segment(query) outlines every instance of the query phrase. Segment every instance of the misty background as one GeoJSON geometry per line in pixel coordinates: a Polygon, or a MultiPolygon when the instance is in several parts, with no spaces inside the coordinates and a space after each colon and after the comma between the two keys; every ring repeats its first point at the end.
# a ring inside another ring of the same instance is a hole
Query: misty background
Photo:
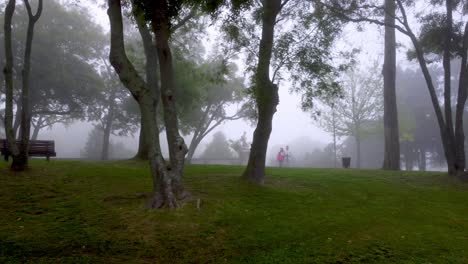
{"type": "MultiPolygon", "coordinates": [[[[314,111],[304,112],[301,108],[301,94],[295,93],[290,82],[284,79],[279,84],[279,93],[280,101],[273,119],[273,128],[269,142],[267,164],[273,166],[277,166],[276,155],[280,149],[289,146],[291,157],[290,166],[328,167],[341,166],[341,157],[351,157],[351,166],[356,168],[356,145],[352,135],[338,134],[337,139],[337,163],[334,159],[333,134],[321,120],[330,110],[326,103],[317,102],[314,111]]],[[[407,38],[397,33],[398,50],[397,55],[397,99],[403,129],[402,136],[402,166],[408,169],[438,169],[444,164],[441,153],[440,140],[424,80],[415,61],[408,60],[407,53],[411,46],[407,38]],[[425,161],[423,166],[421,156],[423,152],[425,161]]],[[[102,144],[97,140],[99,132],[94,131],[99,122],[70,117],[65,124],[59,122],[43,128],[39,132],[37,139],[54,140],[58,158],[76,159],[74,158],[99,159],[99,155],[93,154],[102,144]]],[[[348,24],[336,45],[337,50],[356,49],[354,68],[359,72],[371,68],[381,69],[383,60],[383,28],[374,25],[364,24],[359,26],[348,24]]],[[[251,142],[254,128],[252,120],[240,119],[232,121],[228,120],[212,131],[203,139],[194,154],[194,162],[206,162],[208,147],[215,139],[214,135],[224,135],[224,140],[231,154],[217,161],[221,163],[230,163],[230,159],[237,160],[239,156],[231,145],[245,134],[247,144],[251,142]]],[[[381,168],[383,157],[383,130],[378,127],[382,124],[381,113],[376,113],[375,128],[371,129],[361,138],[361,168],[381,168]]],[[[116,133],[111,136],[110,159],[132,158],[137,151],[139,139],[139,129],[126,133],[116,133]]],[[[109,29],[108,18],[102,5],[93,1],[81,1],[70,7],[70,10],[77,9],[80,14],[92,13],[91,19],[107,41],[109,29]]],[[[209,25],[203,38],[204,57],[209,56],[221,37],[217,32],[216,25],[209,25]]],[[[245,58],[241,57],[233,61],[237,66],[236,76],[244,78],[245,58]]],[[[440,65],[434,64],[432,74],[439,80],[443,75],[440,65]]],[[[163,131],[160,135],[163,153],[167,154],[167,145],[165,136],[163,131]]],[[[48,7],[56,1],[45,1],[44,14],[55,11],[48,7]]],[[[380,69],[372,73],[372,77],[382,78],[380,69]]],[[[37,24],[50,23],[44,17],[37,24]]],[[[229,106],[226,111],[235,111],[236,106],[229,106]]],[[[190,142],[192,135],[185,135],[186,142],[190,142]]],[[[383,86],[376,86],[372,88],[382,90],[383,86]]],[[[19,15],[16,19],[22,19],[19,15]]]]}

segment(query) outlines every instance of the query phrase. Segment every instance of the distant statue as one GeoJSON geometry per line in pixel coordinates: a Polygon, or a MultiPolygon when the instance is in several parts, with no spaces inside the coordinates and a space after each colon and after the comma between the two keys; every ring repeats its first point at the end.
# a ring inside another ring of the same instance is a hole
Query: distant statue
{"type": "Polygon", "coordinates": [[[289,166],[290,164],[290,160],[291,156],[288,144],[285,148],[284,155],[285,155],[284,158],[286,166],[289,166]]]}

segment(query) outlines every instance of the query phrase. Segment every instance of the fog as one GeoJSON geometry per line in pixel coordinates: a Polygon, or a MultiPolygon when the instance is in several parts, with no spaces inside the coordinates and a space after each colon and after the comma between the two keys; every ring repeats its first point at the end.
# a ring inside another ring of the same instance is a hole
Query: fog
{"type": "MultiPolygon", "coordinates": [[[[332,133],[321,124],[321,117],[312,112],[317,110],[326,111],[327,107],[323,102],[316,102],[315,110],[306,112],[301,109],[301,99],[303,95],[292,91],[292,84],[286,79],[279,82],[279,104],[273,119],[273,126],[268,146],[267,165],[277,166],[276,155],[280,149],[289,146],[291,157],[294,157],[294,166],[303,166],[326,167],[335,166],[333,161],[307,161],[311,157],[321,155],[330,149],[330,145],[333,141],[332,133]]],[[[363,23],[358,31],[356,24],[347,24],[335,45],[337,51],[343,50],[358,49],[353,67],[357,71],[364,71],[373,65],[378,68],[382,68],[383,58],[383,28],[363,23]]],[[[81,118],[71,118],[66,125],[56,123],[40,131],[38,139],[54,140],[56,145],[57,158],[78,159],[83,157],[83,151],[87,142],[89,133],[99,123],[95,121],[85,121],[81,118]]],[[[214,133],[223,132],[227,140],[233,141],[239,139],[246,132],[246,142],[251,144],[254,128],[252,121],[242,119],[231,121],[227,120],[207,135],[201,142],[194,154],[194,158],[201,158],[208,143],[212,141],[214,133]]],[[[362,167],[369,168],[377,168],[381,166],[383,144],[379,135],[379,131],[365,138],[362,167]]],[[[406,53],[411,46],[407,37],[397,33],[398,50],[397,55],[397,64],[400,71],[408,70],[417,71],[418,65],[413,61],[408,61],[406,53]]],[[[109,22],[104,9],[92,1],[83,1],[79,4],[88,9],[91,14],[91,18],[98,23],[104,33],[109,33],[109,22]]],[[[111,135],[112,143],[121,143],[130,151],[125,154],[129,159],[137,152],[139,139],[139,130],[128,132],[123,136],[111,135]]],[[[341,166],[341,157],[352,157],[352,167],[356,158],[352,140],[350,135],[339,134],[337,138],[338,148],[337,154],[338,166],[341,166]]],[[[210,56],[210,51],[215,50],[216,43],[219,39],[218,28],[211,24],[203,41],[206,57],[210,56]]],[[[243,63],[245,58],[241,56],[233,62],[237,65],[236,76],[244,78],[244,82],[248,84],[248,76],[242,74],[247,66],[243,63]]],[[[167,144],[164,132],[160,134],[163,153],[168,155],[167,144]]],[[[411,100],[421,100],[421,105],[429,105],[429,100],[427,96],[411,97],[411,100]]],[[[428,150],[428,158],[439,159],[436,149],[432,152],[428,150]]],[[[423,79],[416,85],[421,87],[421,93],[427,93],[423,79]]],[[[404,102],[405,92],[400,88],[398,94],[404,102]]],[[[185,135],[186,143],[191,141],[192,135],[185,135]]],[[[424,114],[433,115],[430,106],[424,114]]],[[[443,163],[427,165],[434,168],[443,163]]],[[[408,129],[413,133],[416,128],[412,127],[408,129]]],[[[437,69],[441,65],[435,64],[433,68],[437,69]]],[[[407,159],[404,164],[414,162],[407,159]]],[[[400,81],[400,87],[407,85],[400,81]]],[[[440,139],[431,138],[436,141],[440,144],[440,139]]],[[[235,106],[231,106],[230,111],[234,111],[235,106]]],[[[408,169],[413,169],[413,165],[409,165],[408,169]]],[[[436,80],[442,75],[435,75],[436,80]]],[[[99,63],[96,67],[103,67],[99,63]]],[[[407,142],[414,142],[413,138],[407,142]]],[[[381,119],[376,122],[381,124],[381,119]]],[[[374,89],[382,89],[381,86],[374,89]]]]}

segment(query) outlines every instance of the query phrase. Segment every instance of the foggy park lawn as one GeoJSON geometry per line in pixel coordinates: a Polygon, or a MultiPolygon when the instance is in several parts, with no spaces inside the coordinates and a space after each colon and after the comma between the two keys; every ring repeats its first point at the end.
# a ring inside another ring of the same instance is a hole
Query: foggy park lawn
{"type": "Polygon", "coordinates": [[[266,185],[262,187],[250,185],[238,179],[243,168],[234,166],[189,166],[186,171],[185,183],[195,198],[201,198],[200,210],[195,202],[188,203],[176,210],[144,210],[144,198],[138,198],[136,193],[151,191],[151,180],[146,162],[126,162],[32,161],[32,170],[22,173],[11,173],[4,162],[0,167],[0,263],[28,262],[33,263],[261,263],[354,263],[362,262],[379,263],[468,263],[468,186],[441,173],[401,172],[390,172],[366,170],[268,168],[266,185]]]}

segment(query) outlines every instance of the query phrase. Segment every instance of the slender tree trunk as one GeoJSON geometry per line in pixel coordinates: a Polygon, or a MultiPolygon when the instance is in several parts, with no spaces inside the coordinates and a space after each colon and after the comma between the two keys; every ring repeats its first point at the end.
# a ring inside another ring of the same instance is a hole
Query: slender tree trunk
{"type": "Polygon", "coordinates": [[[108,160],[109,158],[109,154],[110,136],[112,129],[112,125],[114,120],[115,96],[116,91],[114,90],[112,94],[109,99],[109,108],[108,113],[103,131],[103,146],[101,155],[101,159],[104,160],[108,160]]]}
{"type": "Polygon", "coordinates": [[[21,119],[22,107],[21,100],[19,100],[16,106],[17,106],[15,114],[13,123],[13,127],[15,139],[21,139],[20,129],[21,123],[21,119]]]}
{"type": "Polygon", "coordinates": [[[12,40],[12,18],[15,10],[16,2],[15,0],[10,0],[6,6],[4,20],[5,18],[4,26],[5,38],[5,51],[6,63],[3,72],[5,76],[6,101],[5,104],[5,133],[7,138],[10,155],[14,158],[13,163],[11,168],[14,170],[24,170],[24,167],[20,166],[21,164],[17,164],[19,155],[19,149],[16,143],[16,138],[15,133],[13,127],[13,65],[12,40]]]}
{"type": "Polygon", "coordinates": [[[39,117],[36,124],[32,123],[33,127],[33,133],[31,137],[31,140],[37,140],[40,131],[44,126],[44,119],[43,115],[39,115],[39,117]]]}
{"type": "Polygon", "coordinates": [[[334,168],[337,168],[337,150],[336,133],[336,115],[334,107],[334,105],[332,105],[332,114],[333,132],[333,142],[334,160],[334,168]]]}
{"type": "Polygon", "coordinates": [[[384,80],[384,131],[385,145],[383,169],[388,170],[400,170],[400,153],[399,136],[398,117],[396,97],[396,51],[395,28],[390,25],[395,25],[395,11],[396,7],[395,0],[385,0],[385,23],[389,25],[385,27],[385,52],[383,72],[384,80]]]}
{"type": "Polygon", "coordinates": [[[405,165],[406,171],[411,171],[411,164],[409,151],[408,151],[405,156],[405,165]]]}
{"type": "MultiPolygon", "coordinates": [[[[146,82],[148,86],[153,92],[154,97],[159,97],[160,91],[159,82],[157,74],[158,68],[158,56],[156,46],[154,42],[145,20],[143,16],[139,14],[137,9],[132,0],[132,11],[136,21],[139,32],[142,38],[143,46],[145,54],[146,60],[145,71],[146,69],[146,82]]],[[[141,120],[141,124],[139,144],[138,150],[135,159],[144,160],[148,160],[148,153],[149,149],[147,144],[149,144],[144,140],[145,136],[144,132],[147,125],[142,117],[141,120]]],[[[159,133],[157,135],[159,138],[159,133]]],[[[158,98],[154,99],[159,100],[158,98]]]]}
{"type": "Polygon", "coordinates": [[[419,170],[422,171],[426,171],[427,164],[426,159],[426,151],[422,148],[421,147],[419,154],[420,158],[419,156],[419,170]]]}
{"type": "Polygon", "coordinates": [[[252,145],[247,166],[243,174],[243,178],[255,184],[263,184],[265,176],[265,167],[267,147],[272,128],[272,122],[273,116],[276,111],[276,107],[279,103],[278,88],[270,79],[269,73],[270,63],[273,48],[274,36],[275,20],[281,9],[281,0],[263,1],[262,26],[262,36],[260,42],[258,63],[255,78],[255,86],[254,93],[258,111],[258,121],[257,126],[254,132],[252,145]]]}
{"type": "MultiPolygon", "coordinates": [[[[454,175],[458,174],[459,167],[456,163],[456,153],[454,144],[455,142],[454,135],[449,133],[454,128],[448,128],[446,123],[442,112],[431,76],[427,67],[427,63],[424,57],[424,53],[422,48],[416,36],[412,31],[409,25],[407,18],[405,9],[403,4],[401,0],[397,0],[398,6],[402,13],[403,17],[403,24],[405,28],[407,34],[411,40],[415,48],[417,58],[425,79],[434,109],[438,123],[445,155],[449,174],[454,175]]],[[[444,49],[448,48],[447,43],[444,47],[444,49]]],[[[444,55],[444,57],[446,53],[444,50],[444,55]]]]}
{"type": "Polygon", "coordinates": [[[357,168],[361,168],[361,140],[359,136],[357,136],[355,137],[356,143],[356,155],[357,159],[356,162],[356,166],[357,168]]]}
{"type": "Polygon", "coordinates": [[[197,137],[194,136],[194,137],[191,142],[189,146],[187,154],[186,161],[187,164],[191,164],[192,159],[195,152],[198,146],[201,141],[201,139],[197,137]]]}
{"type": "Polygon", "coordinates": [[[413,170],[415,158],[415,154],[413,149],[411,149],[409,153],[409,159],[408,168],[409,166],[408,170],[411,171],[413,170]]]}
{"type": "MultiPolygon", "coordinates": [[[[192,139],[189,146],[186,159],[186,164],[190,164],[194,154],[199,145],[204,138],[217,127],[222,124],[224,120],[227,120],[223,118],[222,118],[215,123],[215,124],[210,127],[210,123],[211,124],[213,120],[213,116],[207,120],[204,118],[200,121],[200,125],[196,130],[192,139]]],[[[206,116],[207,116],[209,111],[207,108],[206,112],[206,116]]]]}
{"type": "Polygon", "coordinates": [[[444,100],[445,120],[446,138],[448,150],[450,158],[448,159],[449,173],[453,175],[457,175],[459,171],[464,171],[464,161],[462,165],[458,163],[457,153],[454,130],[452,114],[451,97],[451,66],[450,66],[452,38],[453,27],[452,10],[452,0],[446,0],[446,13],[447,17],[446,22],[446,33],[445,37],[443,58],[444,78],[444,100]]]}
{"type": "Polygon", "coordinates": [[[31,140],[35,141],[36,139],[37,141],[38,137],[40,129],[39,127],[34,127],[32,137],[31,135],[31,140]]]}
{"type": "Polygon", "coordinates": [[[24,0],[25,5],[28,13],[28,25],[26,38],[26,42],[22,73],[21,106],[21,126],[20,128],[21,142],[19,150],[19,155],[15,161],[15,156],[12,157],[14,166],[19,170],[24,170],[28,164],[28,157],[30,136],[32,112],[31,107],[30,96],[29,98],[30,90],[29,85],[30,65],[32,49],[32,43],[34,35],[34,29],[35,25],[42,13],[43,1],[39,0],[36,14],[33,14],[28,0],[24,0]]]}
{"type": "MultiPolygon", "coordinates": [[[[455,158],[454,147],[451,143],[450,135],[447,131],[446,124],[442,112],[431,76],[427,67],[427,64],[423,54],[423,51],[415,35],[410,32],[409,35],[415,48],[416,54],[427,85],[431,100],[436,116],[438,123],[444,151],[444,156],[445,154],[449,174],[453,176],[456,172],[455,167],[455,158]]],[[[409,27],[407,25],[407,30],[409,27]]]]}

